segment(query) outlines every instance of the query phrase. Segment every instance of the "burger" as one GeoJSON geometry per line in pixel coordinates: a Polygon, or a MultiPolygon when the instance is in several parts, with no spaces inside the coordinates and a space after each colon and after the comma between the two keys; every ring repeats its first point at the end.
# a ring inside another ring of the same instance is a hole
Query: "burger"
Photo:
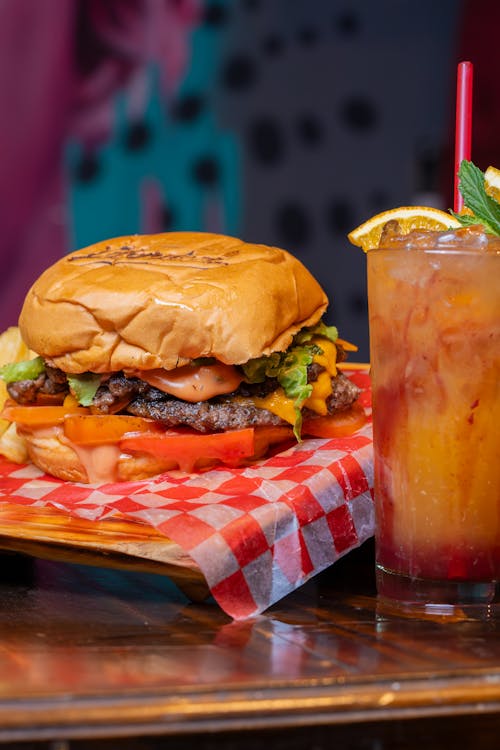
{"type": "Polygon", "coordinates": [[[10,396],[1,417],[16,423],[18,432],[25,439],[30,460],[43,471],[62,479],[84,483],[143,479],[169,470],[197,471],[219,464],[242,465],[310,436],[329,437],[351,433],[364,422],[364,410],[356,404],[358,389],[337,367],[352,347],[338,338],[337,329],[322,322],[328,301],[320,285],[299,260],[286,251],[217,234],[178,232],[122,237],[100,242],[62,257],[36,280],[26,297],[18,322],[22,337],[34,354],[33,359],[4,366],[1,372],[10,396]]]}

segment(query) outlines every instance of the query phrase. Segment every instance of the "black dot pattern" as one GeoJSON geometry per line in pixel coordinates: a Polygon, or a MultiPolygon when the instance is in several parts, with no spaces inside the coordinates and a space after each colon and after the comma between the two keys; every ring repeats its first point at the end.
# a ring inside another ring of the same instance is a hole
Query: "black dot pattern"
{"type": "Polygon", "coordinates": [[[311,222],[307,214],[305,207],[297,202],[291,201],[285,203],[277,208],[276,215],[276,228],[281,245],[291,249],[300,248],[304,251],[311,237],[312,229],[311,222]]]}
{"type": "Polygon", "coordinates": [[[252,59],[248,57],[240,55],[236,55],[227,61],[222,73],[222,81],[225,88],[235,91],[242,91],[250,88],[255,84],[257,76],[256,66],[252,59]]]}
{"type": "Polygon", "coordinates": [[[170,231],[174,228],[175,222],[175,217],[173,212],[170,207],[165,205],[161,209],[161,225],[163,231],[170,231]]]}
{"type": "Polygon", "coordinates": [[[205,7],[203,14],[203,21],[207,26],[218,27],[225,25],[228,19],[228,11],[226,7],[220,3],[212,2],[205,7]]]}
{"type": "Polygon", "coordinates": [[[376,213],[389,208],[395,204],[388,191],[383,189],[378,189],[368,193],[368,198],[369,212],[376,213]]]}
{"type": "Polygon", "coordinates": [[[306,145],[316,145],[321,143],[324,137],[324,128],[321,119],[313,114],[305,114],[300,116],[297,121],[297,132],[301,142],[306,145]]]}
{"type": "Polygon", "coordinates": [[[203,98],[201,95],[193,94],[186,94],[172,103],[170,115],[174,120],[181,122],[190,122],[196,120],[203,111],[205,103],[203,98]]]}
{"type": "MultiPolygon", "coordinates": [[[[395,206],[408,204],[435,186],[439,151],[448,138],[444,104],[450,91],[449,71],[460,4],[453,0],[396,3],[392,0],[352,3],[346,0],[202,0],[200,22],[193,35],[191,70],[164,107],[167,130],[181,146],[175,159],[157,159],[166,177],[147,219],[162,229],[214,228],[267,244],[285,247],[304,260],[332,300],[326,320],[338,325],[342,336],[359,344],[359,360],[369,358],[366,294],[366,257],[346,241],[348,232],[371,215],[395,206]],[[181,195],[187,179],[192,201],[181,195]],[[398,96],[404,79],[405,96],[398,96]],[[425,16],[432,10],[432,25],[425,16]]],[[[136,171],[142,160],[150,169],[150,155],[164,145],[153,114],[149,114],[120,131],[117,145],[125,162],[128,158],[136,171]]],[[[80,195],[92,195],[87,185],[97,186],[113,169],[105,147],[70,161],[74,183],[85,186],[80,195]]],[[[95,50],[80,49],[79,62],[86,70],[95,66],[95,50]]]]}
{"type": "Polygon", "coordinates": [[[217,161],[215,157],[209,155],[205,155],[198,158],[193,165],[193,177],[196,183],[204,187],[210,187],[214,185],[219,181],[220,169],[217,161]]]}
{"type": "Polygon", "coordinates": [[[83,184],[93,182],[100,175],[101,169],[99,160],[96,154],[92,153],[85,153],[78,161],[74,170],[74,175],[76,182],[83,184]]]}
{"type": "Polygon", "coordinates": [[[280,35],[275,33],[266,35],[262,42],[262,49],[265,55],[271,58],[276,57],[282,55],[285,49],[285,43],[283,39],[280,35]]]}
{"type": "Polygon", "coordinates": [[[298,31],[297,38],[300,44],[307,46],[311,46],[315,44],[318,40],[319,36],[318,30],[311,26],[305,26],[298,31]]]}
{"type": "Polygon", "coordinates": [[[125,137],[125,148],[129,151],[136,151],[142,149],[149,143],[151,136],[151,132],[148,123],[141,121],[130,124],[128,128],[125,137]]]}
{"type": "Polygon", "coordinates": [[[332,299],[330,319],[346,337],[360,345],[358,359],[368,359],[368,330],[366,306],[366,257],[348,243],[347,234],[370,216],[393,206],[411,204],[418,186],[428,192],[436,180],[435,169],[421,156],[422,144],[438,147],[447,139],[444,105],[439,114],[435,103],[449,99],[450,60],[453,56],[453,25],[458,19],[457,4],[450,0],[396,3],[392,0],[352,3],[347,0],[273,0],[237,0],[225,3],[231,12],[224,29],[229,43],[221,56],[218,95],[222,126],[230,129],[240,148],[242,211],[239,233],[260,242],[286,247],[303,259],[332,299]],[[439,26],[425,22],[430,9],[439,26]],[[399,96],[402,79],[408,91],[399,96]]]}
{"type": "Polygon", "coordinates": [[[337,233],[343,235],[347,234],[355,225],[355,218],[352,211],[350,201],[341,198],[332,200],[327,207],[326,220],[329,228],[333,234],[337,233]]]}
{"type": "Polygon", "coordinates": [[[346,100],[341,107],[341,116],[345,125],[354,131],[368,131],[373,130],[377,122],[377,114],[375,106],[367,97],[353,97],[346,100]]]}
{"type": "Polygon", "coordinates": [[[258,119],[251,123],[249,133],[249,150],[254,159],[266,165],[273,165],[279,163],[284,155],[284,146],[283,137],[279,125],[272,119],[263,117],[258,119]]]}
{"type": "Polygon", "coordinates": [[[334,22],[334,28],[340,35],[347,36],[352,36],[358,34],[360,27],[360,20],[359,16],[355,11],[346,10],[339,13],[334,22]]]}
{"type": "Polygon", "coordinates": [[[251,11],[258,11],[261,7],[261,0],[241,0],[243,6],[246,10],[251,11]]]}
{"type": "Polygon", "coordinates": [[[355,315],[366,315],[368,311],[366,295],[356,291],[351,293],[349,297],[349,307],[351,312],[355,315]]]}

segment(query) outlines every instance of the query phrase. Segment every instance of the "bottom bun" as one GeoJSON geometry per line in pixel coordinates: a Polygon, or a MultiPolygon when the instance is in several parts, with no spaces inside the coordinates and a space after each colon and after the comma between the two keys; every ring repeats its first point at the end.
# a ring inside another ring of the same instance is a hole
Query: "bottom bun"
{"type": "MultiPolygon", "coordinates": [[[[109,444],[84,446],[74,444],[66,437],[62,426],[40,427],[29,427],[17,425],[17,432],[24,439],[29,458],[33,464],[48,474],[67,481],[85,483],[106,483],[143,480],[165,472],[180,469],[175,459],[138,452],[131,454],[122,452],[118,445],[109,444]]],[[[263,433],[256,430],[253,456],[241,460],[241,465],[249,463],[289,446],[294,440],[290,426],[286,425],[266,429],[263,433]]],[[[217,458],[199,457],[196,461],[194,471],[202,471],[212,468],[221,463],[217,458]]]]}
{"type": "Polygon", "coordinates": [[[130,481],[146,479],[166,471],[175,469],[177,465],[168,459],[163,459],[147,454],[138,454],[132,455],[121,453],[117,445],[103,445],[84,447],[75,445],[66,439],[61,427],[28,429],[18,426],[18,431],[25,440],[30,461],[44,472],[53,476],[67,481],[85,483],[103,483],[121,481],[130,481]]]}
{"type": "Polygon", "coordinates": [[[44,428],[29,430],[17,426],[18,432],[25,440],[29,458],[32,463],[43,471],[54,476],[68,481],[89,483],[89,479],[85,468],[72,448],[60,442],[57,433],[62,432],[59,428],[44,428]]]}

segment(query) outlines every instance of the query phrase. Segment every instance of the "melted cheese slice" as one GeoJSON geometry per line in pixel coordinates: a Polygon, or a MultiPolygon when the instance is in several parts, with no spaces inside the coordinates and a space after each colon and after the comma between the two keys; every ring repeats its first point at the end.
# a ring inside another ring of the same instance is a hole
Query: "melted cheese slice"
{"type": "Polygon", "coordinates": [[[296,418],[294,404],[294,400],[286,396],[283,388],[280,387],[263,398],[259,397],[253,397],[252,401],[258,408],[265,409],[278,416],[291,424],[295,424],[296,418]]]}
{"type": "Polygon", "coordinates": [[[314,355],[313,360],[316,363],[324,367],[331,377],[337,376],[337,349],[335,343],[325,338],[314,338],[312,342],[322,349],[323,353],[314,355]]]}
{"type": "MultiPolygon", "coordinates": [[[[337,350],[335,344],[327,339],[321,338],[311,340],[322,349],[322,353],[314,354],[313,361],[326,369],[322,372],[312,384],[312,393],[302,405],[323,416],[327,414],[327,407],[326,402],[332,391],[331,378],[337,376],[337,350]]],[[[280,387],[262,399],[255,396],[252,400],[256,406],[270,411],[291,424],[295,424],[296,418],[294,400],[286,396],[284,390],[280,387]]]]}

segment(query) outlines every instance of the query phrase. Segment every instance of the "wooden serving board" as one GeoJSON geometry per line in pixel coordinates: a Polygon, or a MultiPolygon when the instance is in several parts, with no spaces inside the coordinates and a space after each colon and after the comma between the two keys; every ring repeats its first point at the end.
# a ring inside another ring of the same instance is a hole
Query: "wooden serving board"
{"type": "Polygon", "coordinates": [[[168,576],[192,601],[201,601],[208,596],[209,590],[204,577],[196,563],[177,544],[148,525],[127,519],[122,515],[99,521],[88,520],[70,516],[52,507],[37,508],[0,502],[0,549],[15,551],[46,559],[145,572],[156,573],[168,576]]]}

